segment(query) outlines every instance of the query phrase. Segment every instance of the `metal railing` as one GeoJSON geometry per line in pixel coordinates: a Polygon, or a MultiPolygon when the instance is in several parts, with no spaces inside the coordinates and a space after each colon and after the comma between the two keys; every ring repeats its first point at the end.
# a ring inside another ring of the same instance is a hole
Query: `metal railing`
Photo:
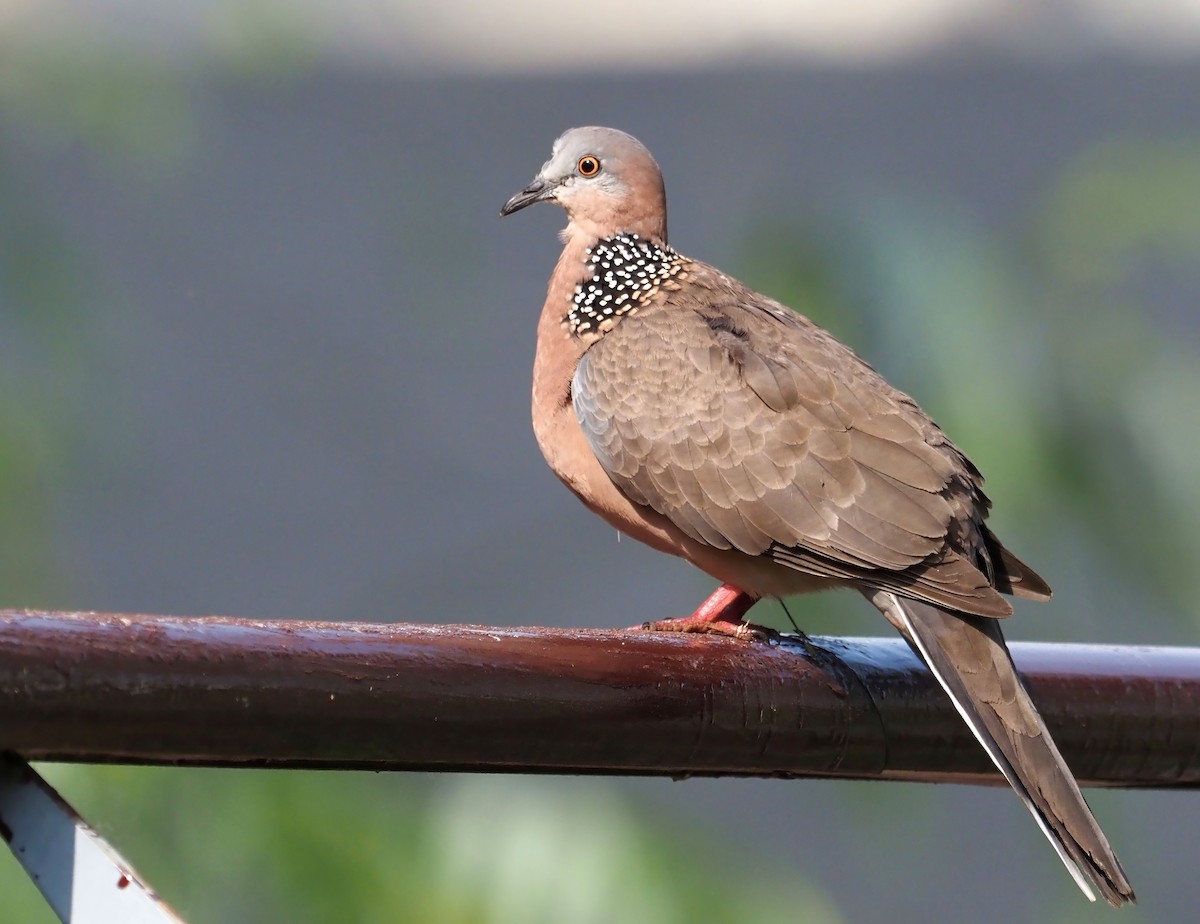
{"type": "MultiPolygon", "coordinates": [[[[1000,783],[1000,778],[932,677],[900,639],[782,638],[778,645],[645,632],[0,611],[0,749],[34,760],[186,765],[690,776],[804,776],[1000,783]]],[[[1200,649],[1013,643],[1013,656],[1069,765],[1083,785],[1186,788],[1200,783],[1200,649]]],[[[26,834],[12,828],[14,786],[35,784],[30,771],[14,758],[7,761],[0,791],[0,826],[12,846],[26,834]]],[[[137,881],[119,857],[111,857],[113,883],[137,881]]]]}

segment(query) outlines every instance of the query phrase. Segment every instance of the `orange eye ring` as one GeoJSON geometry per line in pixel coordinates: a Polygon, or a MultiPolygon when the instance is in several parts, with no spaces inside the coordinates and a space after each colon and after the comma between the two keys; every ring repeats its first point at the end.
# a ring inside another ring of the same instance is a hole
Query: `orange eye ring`
{"type": "Polygon", "coordinates": [[[577,164],[577,170],[580,175],[585,178],[591,178],[595,176],[600,172],[601,168],[600,160],[594,155],[589,155],[582,156],[577,164]]]}

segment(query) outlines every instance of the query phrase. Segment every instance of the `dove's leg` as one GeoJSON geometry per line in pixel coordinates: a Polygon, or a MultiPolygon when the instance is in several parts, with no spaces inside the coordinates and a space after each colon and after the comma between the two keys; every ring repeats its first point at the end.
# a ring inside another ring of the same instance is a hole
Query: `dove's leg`
{"type": "Polygon", "coordinates": [[[640,628],[651,631],[693,632],[725,635],[745,639],[767,640],[775,634],[770,630],[745,622],[744,616],[757,600],[734,586],[726,583],[717,588],[697,609],[690,617],[658,620],[643,624],[640,628]]]}

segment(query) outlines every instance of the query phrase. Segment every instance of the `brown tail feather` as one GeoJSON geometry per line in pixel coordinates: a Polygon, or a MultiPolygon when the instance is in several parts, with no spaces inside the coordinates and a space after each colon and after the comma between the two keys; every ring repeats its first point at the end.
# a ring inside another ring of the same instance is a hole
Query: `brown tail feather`
{"type": "Polygon", "coordinates": [[[944,610],[878,590],[866,594],[905,637],[930,668],[982,745],[1028,808],[1083,891],[1093,900],[1092,886],[1114,907],[1136,899],[1122,868],[1016,672],[997,621],[944,610]]]}
{"type": "Polygon", "coordinates": [[[985,526],[984,537],[988,552],[991,557],[995,589],[1003,593],[1043,601],[1051,598],[1052,591],[1048,583],[1002,544],[985,526]]]}

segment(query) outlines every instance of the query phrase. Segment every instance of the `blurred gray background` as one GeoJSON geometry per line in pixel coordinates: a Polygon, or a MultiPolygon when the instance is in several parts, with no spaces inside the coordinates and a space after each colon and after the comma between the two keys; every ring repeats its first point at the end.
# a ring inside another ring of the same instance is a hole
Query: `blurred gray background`
{"type": "MultiPolygon", "coordinates": [[[[617,537],[548,474],[527,423],[534,326],[564,218],[550,207],[499,220],[499,204],[530,180],[565,127],[609,123],[648,144],[666,172],[673,244],[814,316],[920,400],[987,474],[997,532],[1056,586],[1052,604],[1019,606],[1009,638],[1196,645],[1200,500],[1194,477],[1200,442],[1200,16],[1190,4],[867,2],[841,13],[798,3],[734,10],[614,3],[590,8],[345,5],[79,3],[0,3],[0,606],[270,617],[611,626],[690,612],[713,583],[687,566],[617,537]]],[[[49,767],[45,771],[192,924],[289,921],[1077,921],[1095,917],[1020,804],[1003,789],[837,782],[576,780],[49,767]]],[[[1142,898],[1123,921],[1181,921],[1195,916],[1198,800],[1189,793],[1095,792],[1089,796],[1142,898]]],[[[881,635],[888,629],[862,601],[826,595],[791,606],[806,630],[881,635]]],[[[0,923],[52,920],[14,864],[0,856],[0,923]]],[[[764,602],[754,618],[782,626],[779,607],[764,602]]]]}

